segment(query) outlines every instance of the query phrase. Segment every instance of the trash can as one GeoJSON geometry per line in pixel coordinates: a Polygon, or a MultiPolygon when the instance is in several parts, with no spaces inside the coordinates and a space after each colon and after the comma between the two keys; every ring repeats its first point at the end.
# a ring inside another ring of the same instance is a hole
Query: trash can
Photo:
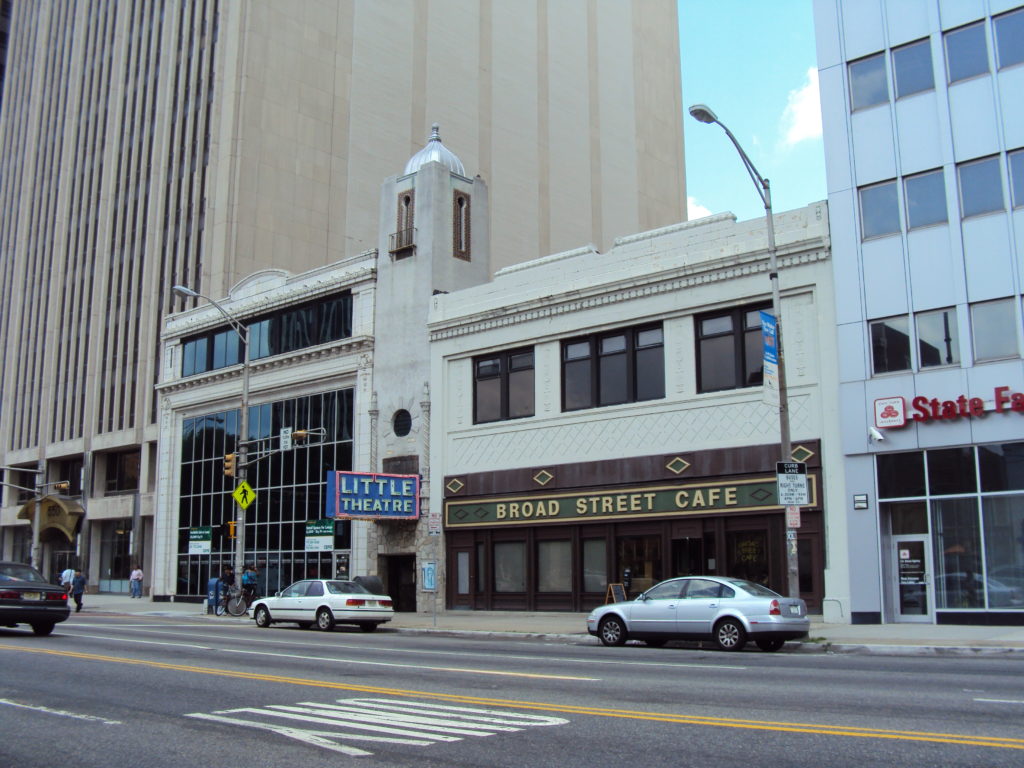
{"type": "Polygon", "coordinates": [[[216,614],[216,606],[220,591],[220,578],[211,578],[208,580],[207,593],[207,614],[216,614]]]}

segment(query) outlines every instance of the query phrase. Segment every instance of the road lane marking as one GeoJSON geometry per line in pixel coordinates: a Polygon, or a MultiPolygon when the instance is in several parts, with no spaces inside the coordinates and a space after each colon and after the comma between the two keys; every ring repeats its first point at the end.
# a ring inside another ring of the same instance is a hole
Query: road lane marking
{"type": "Polygon", "coordinates": [[[335,703],[301,702],[295,705],[271,705],[223,710],[212,713],[192,713],[184,716],[275,732],[289,738],[349,755],[364,756],[373,753],[336,742],[343,740],[388,744],[421,746],[462,741],[465,737],[484,738],[500,733],[515,733],[530,727],[545,727],[569,724],[570,720],[564,718],[409,700],[355,698],[337,699],[335,703]],[[262,721],[270,718],[297,722],[310,728],[262,721]],[[245,715],[241,719],[230,715],[245,715]]]}
{"type": "Polygon", "coordinates": [[[118,640],[129,643],[190,648],[200,650],[214,650],[212,646],[207,646],[177,642],[149,640],[144,640],[132,638],[114,638],[102,635],[76,634],[76,637],[101,640],[105,641],[118,640]]]}
{"type": "Polygon", "coordinates": [[[0,705],[5,705],[23,709],[31,710],[74,719],[97,722],[107,725],[122,725],[122,721],[111,720],[101,717],[51,708],[42,706],[25,704],[6,699],[0,699],[0,705]]]}
{"type": "MultiPolygon", "coordinates": [[[[622,660],[599,658],[590,658],[586,659],[544,656],[544,661],[552,663],[567,663],[591,665],[685,668],[712,670],[744,671],[751,668],[747,666],[712,663],[699,663],[664,661],[657,662],[641,660],[622,660]]],[[[340,643],[332,643],[330,649],[355,650],[363,651],[370,650],[380,653],[439,656],[480,657],[493,658],[493,653],[430,650],[372,647],[340,643]]],[[[228,652],[242,652],[255,653],[255,651],[235,651],[224,647],[224,635],[211,635],[188,633],[188,637],[199,639],[219,640],[216,649],[228,652]]],[[[295,640],[279,640],[244,638],[244,642],[255,644],[286,645],[300,644],[295,640]]],[[[132,639],[115,636],[100,636],[80,634],[76,632],[74,636],[128,642],[133,642],[132,639]]],[[[502,655],[502,659],[514,661],[537,661],[535,656],[502,655]]],[[[175,631],[163,631],[144,628],[139,631],[175,635],[182,633],[175,631]]],[[[332,661],[339,661],[335,656],[323,660],[332,661]]],[[[136,629],[132,625],[121,628],[136,629]]],[[[239,642],[239,638],[232,637],[232,641],[239,642]]],[[[419,665],[413,665],[418,669],[423,668],[419,665]]]]}
{"type": "Polygon", "coordinates": [[[769,721],[599,708],[541,702],[499,699],[328,681],[234,670],[201,667],[150,660],[127,658],[26,646],[0,644],[0,649],[29,653],[139,666],[213,676],[364,693],[428,699],[449,702],[611,718],[753,730],[839,736],[844,737],[925,742],[1024,750],[1024,739],[939,732],[893,730],[867,727],[776,721],[769,721]]]}
{"type": "Polygon", "coordinates": [[[1024,704],[1024,700],[1013,700],[997,699],[979,698],[975,698],[974,701],[977,702],[992,703],[1015,704],[1024,704]]]}

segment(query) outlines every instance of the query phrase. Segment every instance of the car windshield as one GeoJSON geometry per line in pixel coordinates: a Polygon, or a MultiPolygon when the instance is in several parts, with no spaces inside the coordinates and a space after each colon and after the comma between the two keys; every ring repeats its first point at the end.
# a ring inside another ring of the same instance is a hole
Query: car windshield
{"type": "Polygon", "coordinates": [[[37,571],[30,566],[19,564],[2,564],[0,567],[0,581],[5,581],[18,580],[23,581],[47,583],[45,578],[37,571]]]}
{"type": "Polygon", "coordinates": [[[355,582],[347,581],[327,581],[327,587],[330,593],[335,594],[370,594],[370,592],[361,585],[355,582]]]}
{"type": "Polygon", "coordinates": [[[770,597],[777,598],[782,596],[761,584],[741,579],[727,579],[728,583],[735,585],[752,595],[764,597],[770,597]]]}

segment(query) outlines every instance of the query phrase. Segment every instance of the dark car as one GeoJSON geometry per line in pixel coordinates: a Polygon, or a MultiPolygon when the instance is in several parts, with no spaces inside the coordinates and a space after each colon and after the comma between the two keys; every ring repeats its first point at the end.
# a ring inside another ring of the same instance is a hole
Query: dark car
{"type": "Polygon", "coordinates": [[[18,624],[29,624],[36,635],[45,636],[51,633],[56,623],[66,620],[70,613],[67,594],[63,588],[50,583],[36,570],[28,565],[11,562],[0,562],[0,626],[13,627],[18,624]]]}

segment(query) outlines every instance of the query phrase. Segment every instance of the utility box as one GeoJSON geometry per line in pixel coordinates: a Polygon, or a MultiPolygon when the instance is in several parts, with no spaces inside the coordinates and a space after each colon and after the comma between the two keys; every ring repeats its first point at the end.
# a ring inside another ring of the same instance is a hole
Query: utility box
{"type": "Polygon", "coordinates": [[[207,593],[207,614],[215,614],[216,604],[219,597],[220,578],[212,578],[208,580],[207,593]]]}

